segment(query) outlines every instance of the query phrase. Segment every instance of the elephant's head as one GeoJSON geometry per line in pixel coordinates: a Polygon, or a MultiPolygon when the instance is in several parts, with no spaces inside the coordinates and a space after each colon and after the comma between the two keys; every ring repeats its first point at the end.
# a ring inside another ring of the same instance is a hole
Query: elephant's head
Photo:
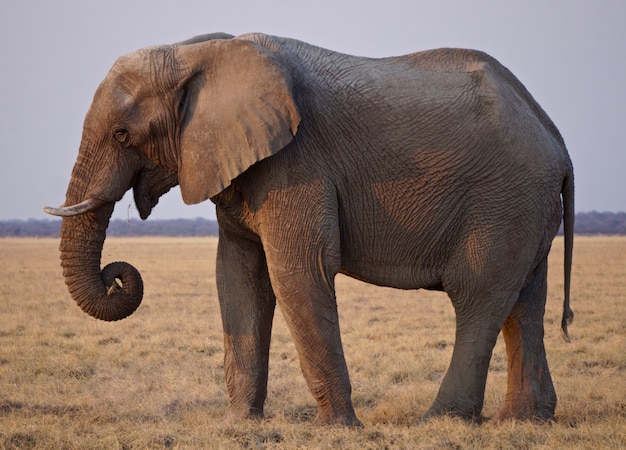
{"type": "Polygon", "coordinates": [[[137,308],[144,294],[140,274],[128,263],[112,263],[100,271],[101,252],[109,220],[115,204],[129,188],[133,188],[135,203],[142,219],[147,218],[160,196],[179,183],[186,204],[198,203],[218,194],[236,177],[256,162],[277,152],[292,140],[300,120],[291,92],[291,82],[287,71],[263,48],[248,40],[232,39],[227,35],[204,35],[179,44],[142,49],[119,59],[99,87],[86,116],[78,158],[73,169],[64,206],[57,208],[45,208],[46,212],[63,217],[61,232],[61,262],[66,283],[73,298],[84,311],[97,318],[110,321],[125,318],[137,308]]]}

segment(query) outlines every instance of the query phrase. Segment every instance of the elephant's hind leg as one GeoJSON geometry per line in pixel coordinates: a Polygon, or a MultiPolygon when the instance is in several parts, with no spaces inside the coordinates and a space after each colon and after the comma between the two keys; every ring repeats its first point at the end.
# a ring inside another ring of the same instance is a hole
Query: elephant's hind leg
{"type": "Polygon", "coordinates": [[[548,366],[543,338],[544,334],[543,320],[544,316],[547,290],[547,259],[544,259],[535,271],[531,280],[521,292],[519,298],[505,322],[502,330],[506,344],[508,363],[508,383],[505,404],[496,416],[497,420],[512,418],[517,419],[533,419],[548,420],[553,419],[556,405],[556,396],[548,366]]]}
{"type": "Polygon", "coordinates": [[[442,382],[437,396],[433,404],[423,417],[426,419],[434,416],[447,415],[462,418],[466,420],[479,420],[482,412],[486,382],[490,361],[499,331],[511,305],[517,297],[517,292],[493,292],[490,298],[487,293],[477,297],[480,301],[470,302],[466,299],[455,303],[456,317],[457,324],[454,349],[450,365],[442,382]]]}
{"type": "Polygon", "coordinates": [[[450,365],[443,379],[437,397],[425,416],[448,415],[460,417],[469,420],[480,419],[484,400],[484,395],[489,366],[494,346],[501,328],[518,298],[528,271],[511,264],[510,259],[506,257],[509,251],[524,261],[523,246],[519,245],[520,250],[511,247],[510,241],[502,242],[495,240],[488,226],[477,230],[450,260],[450,264],[443,276],[443,285],[455,309],[456,321],[455,343],[450,365]]]}

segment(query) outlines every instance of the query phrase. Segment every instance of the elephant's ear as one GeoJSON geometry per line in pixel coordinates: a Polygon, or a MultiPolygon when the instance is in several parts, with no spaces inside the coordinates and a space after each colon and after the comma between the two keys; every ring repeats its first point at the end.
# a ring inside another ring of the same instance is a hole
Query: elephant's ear
{"type": "Polygon", "coordinates": [[[300,121],[300,116],[291,93],[291,81],[282,66],[278,64],[266,50],[249,41],[233,39],[229,40],[215,40],[177,48],[177,57],[181,70],[190,73],[183,88],[182,99],[183,118],[181,128],[179,161],[179,182],[184,202],[188,204],[199,203],[217,194],[229,185],[231,181],[255,163],[278,152],[293,139],[300,121]]]}

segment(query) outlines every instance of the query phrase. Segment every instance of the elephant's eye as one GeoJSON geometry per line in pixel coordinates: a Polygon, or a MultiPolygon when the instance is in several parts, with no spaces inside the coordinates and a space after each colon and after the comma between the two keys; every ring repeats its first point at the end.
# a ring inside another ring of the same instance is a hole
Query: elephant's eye
{"type": "Polygon", "coordinates": [[[130,137],[130,136],[127,130],[123,129],[118,129],[114,131],[114,136],[117,141],[124,145],[127,145],[129,141],[130,137]]]}

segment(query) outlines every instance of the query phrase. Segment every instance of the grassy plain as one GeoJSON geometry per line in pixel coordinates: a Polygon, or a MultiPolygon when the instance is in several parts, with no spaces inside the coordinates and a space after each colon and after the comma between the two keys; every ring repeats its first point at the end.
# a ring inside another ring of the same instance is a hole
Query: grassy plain
{"type": "MultiPolygon", "coordinates": [[[[417,423],[434,398],[453,351],[454,313],[445,294],[424,291],[408,292],[370,286],[342,276],[336,281],[345,351],[353,385],[353,397],[357,413],[366,426],[362,429],[326,428],[312,424],[315,406],[302,378],[292,340],[278,310],[274,328],[266,420],[261,422],[227,423],[222,419],[227,407],[223,370],[223,347],[214,273],[216,239],[207,238],[109,238],[103,252],[103,261],[126,260],[141,270],[145,285],[144,301],[134,315],[118,323],[104,323],[86,316],[71,300],[61,277],[56,239],[0,239],[0,448],[298,448],[430,448],[435,449],[496,448],[626,448],[626,237],[577,237],[575,253],[572,306],[577,317],[570,329],[572,343],[564,343],[559,328],[562,304],[562,239],[556,239],[550,259],[550,273],[545,342],[559,401],[554,425],[516,422],[472,424],[446,418],[417,423]]],[[[489,374],[484,411],[486,417],[494,416],[504,399],[506,380],[506,353],[501,337],[494,351],[489,374]]]]}

